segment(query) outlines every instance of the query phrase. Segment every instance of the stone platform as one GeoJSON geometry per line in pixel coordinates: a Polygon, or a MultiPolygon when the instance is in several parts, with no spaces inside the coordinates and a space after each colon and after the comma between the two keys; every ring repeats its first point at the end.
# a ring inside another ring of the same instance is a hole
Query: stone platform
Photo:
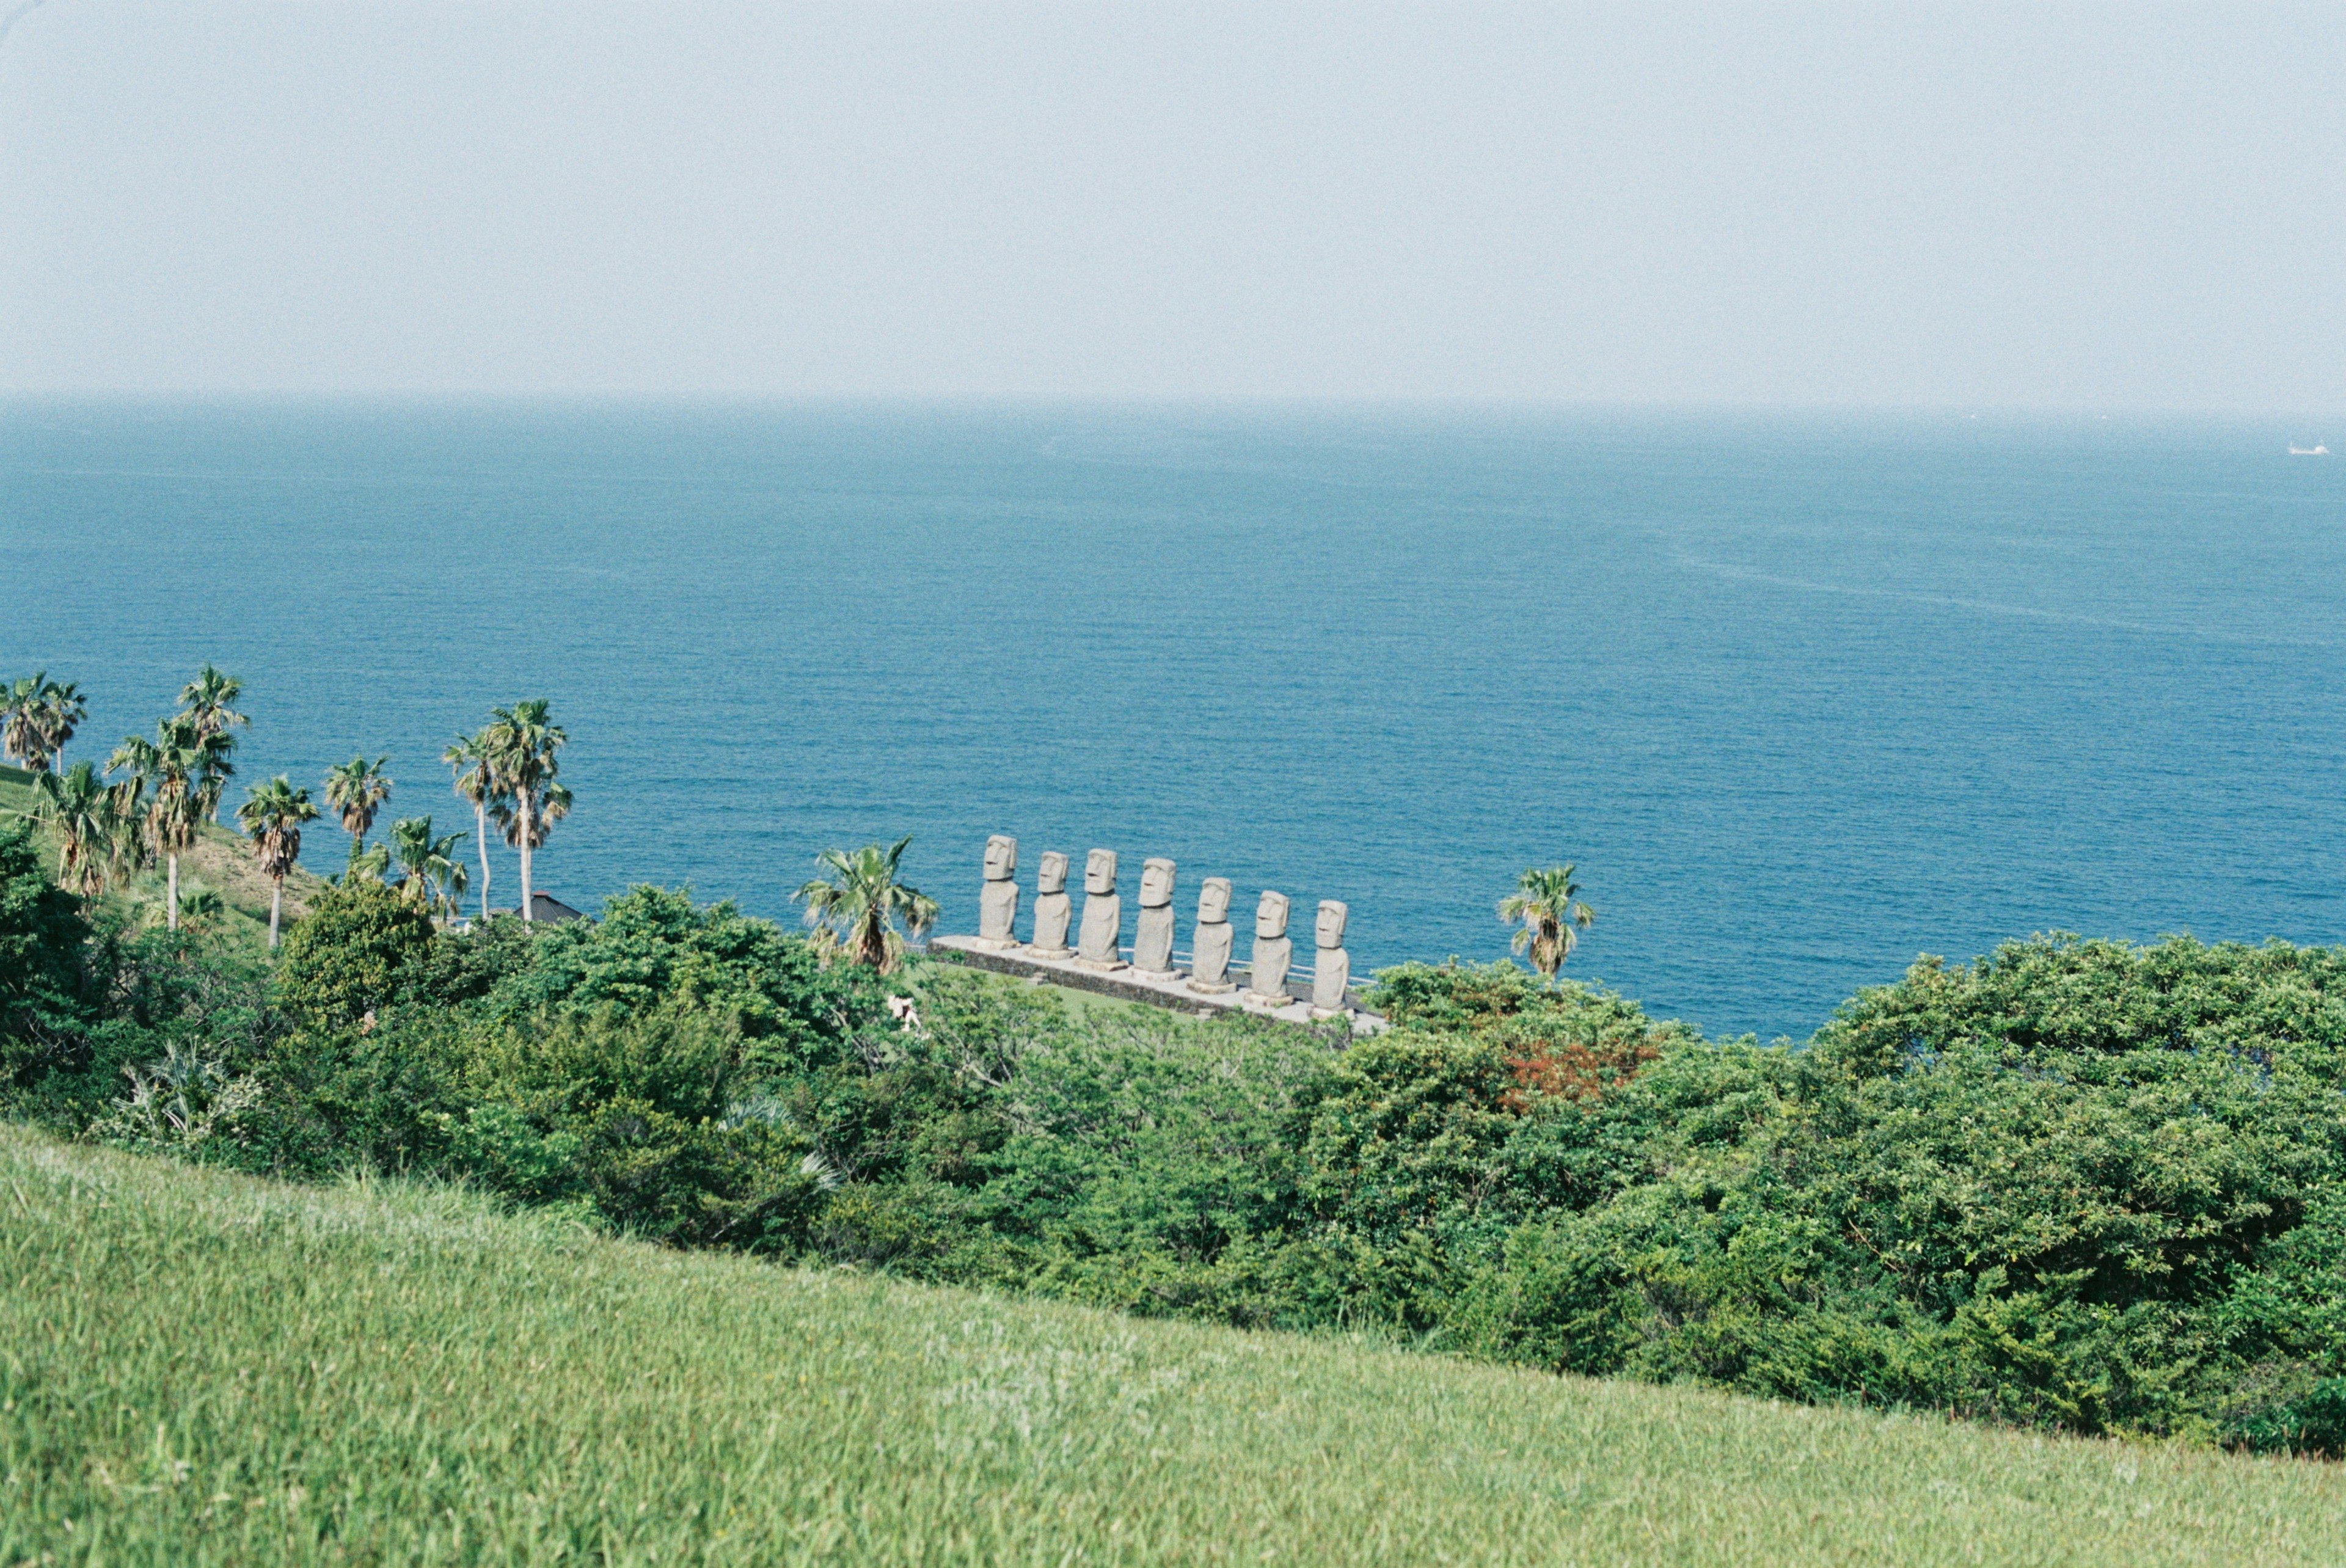
{"type": "MultiPolygon", "coordinates": [[[[1287,1003],[1274,1006],[1251,999],[1240,989],[1212,995],[1190,991],[1184,976],[1171,981],[1145,980],[1129,967],[1105,972],[1082,966],[1073,960],[1040,959],[1023,947],[999,952],[970,936],[947,935],[932,938],[927,944],[929,951],[967,966],[1197,1015],[1240,1012],[1300,1023],[1313,1023],[1309,982],[1290,979],[1287,1003]]],[[[1358,1006],[1358,987],[1348,994],[1348,1013],[1355,1034],[1374,1034],[1389,1027],[1385,1019],[1358,1006]]]]}

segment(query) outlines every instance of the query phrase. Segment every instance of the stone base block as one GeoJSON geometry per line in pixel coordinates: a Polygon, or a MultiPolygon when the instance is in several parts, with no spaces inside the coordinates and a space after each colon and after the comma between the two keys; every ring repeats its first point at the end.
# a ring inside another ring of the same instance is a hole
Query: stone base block
{"type": "MultiPolygon", "coordinates": [[[[1271,998],[1239,995],[1238,984],[1225,982],[1202,984],[1176,972],[1171,979],[1145,976],[1122,960],[1113,968],[1079,962],[1068,949],[1048,959],[1038,955],[1031,945],[1010,952],[988,950],[969,936],[949,935],[932,939],[927,947],[939,959],[1041,984],[1051,984],[1203,1016],[1242,1011],[1248,1014],[1304,1024],[1312,1014],[1306,991],[1293,985],[1287,995],[1271,998]]],[[[1356,1034],[1382,1032],[1386,1021],[1371,1013],[1352,1012],[1352,1031],[1356,1034]]]]}
{"type": "Polygon", "coordinates": [[[1074,949],[1066,947],[1048,948],[1028,945],[1017,950],[1024,955],[1031,958],[1056,962],[1065,962],[1074,957],[1074,949]]]}
{"type": "Polygon", "coordinates": [[[1097,960],[1077,957],[1073,962],[1076,967],[1094,973],[1113,973],[1128,970],[1129,966],[1121,960],[1097,960]]]}
{"type": "Polygon", "coordinates": [[[1169,970],[1159,971],[1145,969],[1135,966],[1131,972],[1135,978],[1163,983],[1171,983],[1180,979],[1179,972],[1169,970]]]}

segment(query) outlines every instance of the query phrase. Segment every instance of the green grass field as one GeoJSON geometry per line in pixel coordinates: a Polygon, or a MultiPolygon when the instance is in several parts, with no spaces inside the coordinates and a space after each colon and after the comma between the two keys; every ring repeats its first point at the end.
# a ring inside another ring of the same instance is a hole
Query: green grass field
{"type": "Polygon", "coordinates": [[[549,1216],[507,1217],[464,1192],[388,1184],[293,1188],[84,1148],[0,1125],[0,1563],[353,1562],[1325,1563],[2335,1563],[2346,1560],[2346,1468],[1988,1431],[1939,1421],[1763,1404],[1701,1391],[1578,1381],[1350,1344],[1154,1322],[607,1240],[549,1216]]]}

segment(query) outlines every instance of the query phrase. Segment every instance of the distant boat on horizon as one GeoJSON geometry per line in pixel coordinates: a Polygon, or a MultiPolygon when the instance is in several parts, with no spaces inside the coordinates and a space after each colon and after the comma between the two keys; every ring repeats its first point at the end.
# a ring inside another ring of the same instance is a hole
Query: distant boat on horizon
{"type": "Polygon", "coordinates": [[[2310,448],[2303,448],[2291,443],[2288,449],[2290,455],[2331,455],[2326,444],[2318,443],[2310,448]]]}

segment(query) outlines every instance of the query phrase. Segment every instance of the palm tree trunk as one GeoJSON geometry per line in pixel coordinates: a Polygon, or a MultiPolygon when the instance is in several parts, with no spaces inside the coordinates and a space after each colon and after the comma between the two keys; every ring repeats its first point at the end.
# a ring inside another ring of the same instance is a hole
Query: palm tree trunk
{"type": "Polygon", "coordinates": [[[518,792],[517,803],[521,830],[519,840],[519,870],[522,887],[522,914],[525,924],[533,923],[532,839],[535,833],[528,791],[518,792]]]}
{"type": "Polygon", "coordinates": [[[278,876],[273,882],[269,932],[269,945],[271,950],[277,949],[280,943],[280,926],[283,877],[278,876]]]}
{"type": "Polygon", "coordinates": [[[168,930],[176,932],[178,925],[178,857],[174,850],[168,854],[168,884],[167,925],[168,930]]]}
{"type": "Polygon", "coordinates": [[[489,915],[489,895],[491,871],[485,836],[485,806],[476,802],[476,833],[482,874],[480,891],[482,919],[485,923],[489,915]]]}

